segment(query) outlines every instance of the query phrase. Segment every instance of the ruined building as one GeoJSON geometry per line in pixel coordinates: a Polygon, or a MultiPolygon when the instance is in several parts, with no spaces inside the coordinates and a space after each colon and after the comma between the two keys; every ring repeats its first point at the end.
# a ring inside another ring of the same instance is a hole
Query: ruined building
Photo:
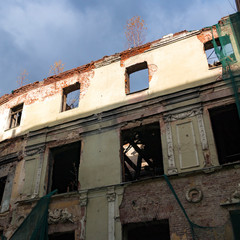
{"type": "MultiPolygon", "coordinates": [[[[156,41],[112,55],[79,67],[22,87],[0,98],[0,200],[1,204],[0,217],[0,231],[8,240],[21,227],[33,207],[38,203],[40,198],[56,189],[59,191],[51,197],[48,218],[48,234],[50,240],[72,239],[101,240],[169,239],[173,240],[200,239],[233,239],[239,235],[240,197],[240,132],[239,109],[240,51],[239,12],[221,19],[217,25],[195,31],[185,31],[168,35],[156,41]]],[[[35,227],[29,225],[25,233],[35,227]]]]}

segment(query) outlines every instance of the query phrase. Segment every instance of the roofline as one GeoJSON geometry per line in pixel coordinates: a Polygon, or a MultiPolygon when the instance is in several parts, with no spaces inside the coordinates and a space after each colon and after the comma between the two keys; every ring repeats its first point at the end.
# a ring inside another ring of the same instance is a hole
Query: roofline
{"type": "Polygon", "coordinates": [[[40,87],[45,86],[72,76],[77,73],[82,73],[87,72],[93,69],[99,68],[110,64],[114,62],[121,61],[121,67],[123,62],[130,57],[146,52],[151,51],[156,49],[185,39],[196,35],[207,29],[203,29],[201,30],[188,31],[186,30],[182,31],[172,34],[170,34],[157,40],[132,48],[130,48],[119,53],[114,54],[109,56],[105,56],[99,60],[93,61],[89,63],[63,72],[46,78],[42,81],[38,81],[23,86],[17,89],[12,91],[12,93],[4,95],[0,97],[0,106],[14,98],[26,92],[40,87]]]}

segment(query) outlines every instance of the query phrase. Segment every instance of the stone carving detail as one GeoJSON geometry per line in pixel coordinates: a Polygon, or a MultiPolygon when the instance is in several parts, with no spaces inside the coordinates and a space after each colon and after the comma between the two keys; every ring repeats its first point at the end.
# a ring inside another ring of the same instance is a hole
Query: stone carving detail
{"type": "Polygon", "coordinates": [[[180,120],[184,119],[188,117],[192,117],[197,115],[202,114],[202,109],[198,108],[199,109],[192,109],[192,110],[181,113],[169,115],[164,117],[164,121],[166,122],[177,121],[175,120],[180,120]]]}
{"type": "Polygon", "coordinates": [[[170,122],[167,122],[166,125],[166,139],[167,143],[168,159],[168,165],[169,169],[168,170],[168,174],[173,174],[177,173],[177,170],[175,166],[174,156],[173,147],[173,142],[172,137],[171,126],[170,122]]]}
{"type": "Polygon", "coordinates": [[[200,135],[201,142],[202,146],[202,150],[207,150],[208,148],[208,144],[207,140],[206,133],[203,120],[202,113],[201,113],[197,115],[198,124],[200,135]]]}
{"type": "Polygon", "coordinates": [[[116,197],[116,193],[115,192],[114,187],[109,187],[108,190],[107,194],[107,198],[108,202],[112,202],[115,201],[116,197]]]}
{"type": "Polygon", "coordinates": [[[63,209],[54,209],[53,211],[49,210],[48,222],[49,224],[64,223],[69,222],[73,223],[74,221],[74,216],[69,212],[67,208],[63,209]]]}
{"type": "Polygon", "coordinates": [[[197,203],[201,201],[203,197],[202,191],[198,188],[195,187],[191,188],[186,192],[186,200],[191,203],[197,203]]]}
{"type": "Polygon", "coordinates": [[[221,205],[225,205],[238,204],[240,203],[240,183],[239,183],[237,188],[226,201],[221,204],[221,205]]]}

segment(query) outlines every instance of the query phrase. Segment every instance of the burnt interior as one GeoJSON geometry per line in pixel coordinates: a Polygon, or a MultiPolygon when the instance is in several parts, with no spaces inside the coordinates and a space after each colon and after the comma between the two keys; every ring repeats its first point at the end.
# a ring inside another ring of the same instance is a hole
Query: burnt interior
{"type": "Polygon", "coordinates": [[[75,239],[74,232],[75,231],[71,231],[71,232],[58,233],[50,234],[48,237],[49,240],[73,240],[75,239]]]}
{"type": "Polygon", "coordinates": [[[123,130],[122,133],[123,169],[123,175],[124,181],[130,181],[150,176],[163,175],[163,161],[161,144],[161,140],[159,123],[157,122],[155,123],[149,124],[129,129],[123,130]]]}
{"type": "Polygon", "coordinates": [[[167,219],[165,220],[157,221],[134,223],[127,224],[123,226],[123,230],[124,240],[160,240],[158,239],[165,240],[170,240],[170,238],[169,223],[167,219]]]}
{"type": "Polygon", "coordinates": [[[228,163],[240,160],[240,118],[239,120],[237,109],[235,104],[228,105],[215,108],[210,110],[210,115],[214,137],[217,149],[219,161],[220,164],[228,163]]]}
{"type": "Polygon", "coordinates": [[[52,165],[50,168],[51,173],[52,177],[50,181],[51,186],[51,191],[58,189],[58,193],[63,193],[67,192],[76,191],[78,190],[78,184],[79,186],[78,178],[80,159],[80,154],[81,146],[80,142],[77,142],[65,145],[55,148],[51,149],[50,160],[50,164],[52,165]]]}

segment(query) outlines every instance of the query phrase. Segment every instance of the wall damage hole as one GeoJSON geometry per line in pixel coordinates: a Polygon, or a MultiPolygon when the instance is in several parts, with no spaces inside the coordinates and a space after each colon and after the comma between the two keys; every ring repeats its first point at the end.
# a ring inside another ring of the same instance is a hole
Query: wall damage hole
{"type": "Polygon", "coordinates": [[[218,154],[219,162],[221,164],[233,162],[240,160],[240,118],[239,120],[237,109],[235,104],[223,106],[217,108],[209,109],[212,126],[215,141],[218,154]]]}
{"type": "Polygon", "coordinates": [[[77,108],[79,104],[80,92],[80,86],[79,82],[76,83],[67,87],[63,89],[63,100],[62,111],[66,111],[72,109],[77,108]]]}
{"type": "Polygon", "coordinates": [[[146,177],[159,175],[163,175],[163,161],[161,144],[161,140],[159,122],[155,123],[149,124],[142,126],[124,130],[122,132],[122,143],[123,173],[123,177],[124,181],[130,181],[146,177]]]}
{"type": "Polygon", "coordinates": [[[3,177],[1,177],[0,180],[0,204],[1,204],[3,197],[5,187],[7,178],[7,176],[3,177]]]}
{"type": "Polygon", "coordinates": [[[166,240],[170,240],[170,238],[169,223],[167,219],[159,221],[144,222],[138,223],[132,223],[123,225],[123,239],[126,240],[160,240],[158,239],[166,240]]]}
{"type": "Polygon", "coordinates": [[[48,237],[48,239],[51,240],[73,240],[75,239],[75,235],[74,231],[70,232],[58,233],[50,234],[48,237]]]}
{"type": "Polygon", "coordinates": [[[68,192],[77,191],[79,186],[78,175],[79,171],[80,157],[81,144],[82,143],[78,142],[73,143],[54,148],[50,150],[50,154],[49,165],[50,163],[49,172],[50,170],[49,189],[52,191],[58,188],[58,193],[64,193],[68,192]]]}
{"type": "Polygon", "coordinates": [[[126,89],[126,94],[132,93],[143,90],[149,88],[149,73],[148,69],[147,62],[143,62],[131,66],[126,69],[126,78],[125,83],[126,81],[125,91],[126,89]]]}
{"type": "Polygon", "coordinates": [[[18,126],[20,125],[22,116],[23,104],[19,104],[21,105],[18,105],[12,108],[10,114],[10,123],[9,128],[13,128],[18,126]]]}

